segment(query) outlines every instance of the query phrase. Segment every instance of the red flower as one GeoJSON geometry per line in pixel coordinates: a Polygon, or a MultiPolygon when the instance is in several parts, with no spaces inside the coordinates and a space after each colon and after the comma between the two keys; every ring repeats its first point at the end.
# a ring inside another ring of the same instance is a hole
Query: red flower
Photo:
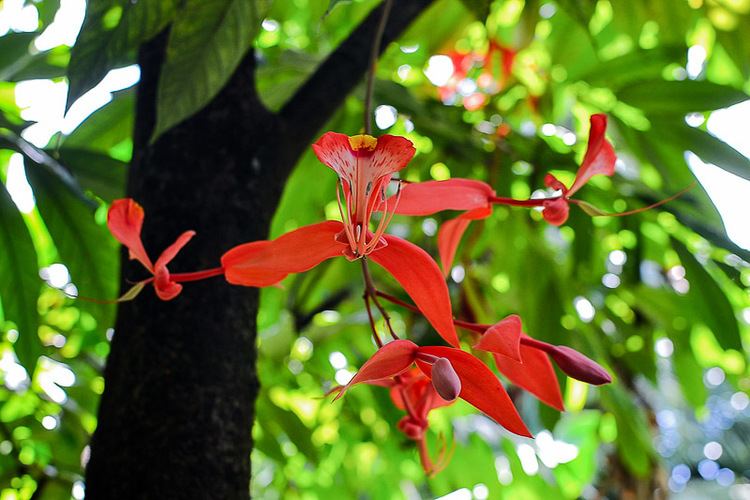
{"type": "Polygon", "coordinates": [[[224,254],[222,263],[227,281],[239,285],[261,287],[274,285],[291,273],[303,272],[330,258],[344,256],[350,260],[368,258],[386,269],[401,285],[440,335],[451,345],[458,346],[458,340],[452,318],[448,289],[437,265],[425,251],[410,242],[384,233],[398,202],[398,196],[386,201],[386,189],[393,174],[406,166],[415,152],[412,143],[405,138],[387,135],[376,138],[366,135],[349,136],[328,131],[312,147],[320,160],[338,174],[340,183],[339,206],[343,222],[328,221],[302,227],[269,241],[257,241],[237,246],[224,254]],[[378,207],[383,213],[374,233],[369,230],[370,219],[378,207]],[[340,193],[342,190],[344,200],[342,204],[340,193]]]}
{"type": "Polygon", "coordinates": [[[549,222],[555,225],[562,225],[568,218],[570,197],[595,174],[613,175],[616,157],[612,146],[604,137],[607,120],[606,115],[596,114],[591,116],[591,126],[587,150],[572,187],[568,189],[551,174],[546,175],[545,182],[549,187],[563,192],[556,198],[520,200],[495,196],[494,190],[484,182],[459,178],[442,181],[431,181],[407,184],[401,191],[396,213],[403,215],[430,215],[443,210],[459,210],[464,212],[456,218],[445,222],[441,227],[438,234],[438,247],[443,271],[446,275],[450,270],[459,243],[471,220],[483,219],[491,215],[493,204],[501,204],[517,206],[543,206],[542,216],[549,222]]]}
{"type": "Polygon", "coordinates": [[[195,235],[195,231],[186,231],[179,236],[173,244],[166,248],[153,265],[144,247],[141,238],[141,233],[144,217],[143,208],[133,200],[128,198],[115,200],[109,208],[107,219],[107,226],[114,237],[128,249],[130,258],[140,261],[153,276],[135,285],[140,287],[153,281],[155,290],[159,298],[166,301],[174,298],[182,291],[182,286],[170,275],[167,265],[188,242],[195,235]]]}
{"type": "Polygon", "coordinates": [[[545,177],[545,184],[552,189],[563,191],[561,197],[544,201],[544,209],[542,213],[546,220],[555,225],[561,225],[567,220],[569,209],[568,200],[593,176],[599,174],[610,176],[614,174],[616,156],[612,145],[606,140],[605,135],[607,123],[607,117],[603,114],[595,114],[590,117],[591,126],[586,153],[570,189],[566,188],[563,183],[550,174],[545,177]]]}
{"type": "Polygon", "coordinates": [[[468,402],[510,431],[523,436],[531,437],[530,433],[499,380],[482,361],[462,350],[448,347],[434,346],[419,346],[408,340],[395,340],[383,346],[366,362],[352,379],[339,393],[336,398],[341,397],[348,388],[359,383],[372,383],[378,380],[398,376],[415,364],[430,381],[437,394],[447,401],[451,401],[458,397],[468,402]]]}
{"type": "Polygon", "coordinates": [[[605,369],[589,358],[567,346],[555,346],[532,338],[522,332],[520,317],[512,315],[494,325],[476,325],[472,330],[482,332],[482,337],[473,348],[493,353],[498,368],[512,383],[529,391],[545,403],[561,411],[564,410],[556,375],[549,359],[550,356],[563,372],[571,377],[593,385],[600,385],[612,382],[611,378],[605,369]]]}

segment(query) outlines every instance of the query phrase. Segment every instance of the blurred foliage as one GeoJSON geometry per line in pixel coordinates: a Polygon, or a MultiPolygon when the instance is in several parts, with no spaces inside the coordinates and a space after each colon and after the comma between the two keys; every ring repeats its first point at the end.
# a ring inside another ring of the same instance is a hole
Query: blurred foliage
{"type": "MultiPolygon", "coordinates": [[[[489,220],[473,223],[461,247],[450,284],[457,316],[487,321],[518,312],[531,336],[575,347],[611,369],[617,381],[598,390],[561,377],[568,412],[560,415],[519,390],[511,392],[537,440],[514,437],[462,403],[432,413],[430,442],[441,433],[457,442],[452,462],[438,477],[425,479],[412,446],[394,427],[400,416],[383,388],[358,388],[333,405],[323,393],[356,369],[373,351],[359,283],[345,262],[332,262],[288,280],[284,289],[263,289],[259,321],[259,373],[264,387],[257,405],[252,491],[259,498],[439,496],[466,487],[478,498],[561,498],[683,488],[691,473],[726,484],[749,480],[747,437],[749,421],[747,347],[750,340],[750,252],[729,241],[711,199],[699,185],[679,199],[657,209],[624,218],[591,217],[574,207],[564,228],[551,227],[533,210],[498,208],[489,220]],[[703,447],[709,441],[721,443],[724,451],[712,461],[703,447]]],[[[81,497],[87,442],[96,425],[96,408],[114,315],[113,306],[69,299],[61,290],[102,299],[116,296],[119,264],[116,246],[102,225],[106,203],[123,194],[132,145],[134,90],[121,90],[68,134],[55,133],[46,145],[25,140],[32,120],[17,104],[17,83],[35,79],[70,80],[70,103],[96,85],[109,69],[133,63],[136,46],[175,22],[160,95],[158,133],[188,116],[215,95],[252,43],[258,54],[258,87],[269,109],[277,109],[378,2],[303,0],[269,2],[248,0],[200,2],[203,15],[190,18],[179,2],[92,1],[77,45],[38,50],[33,43],[55,18],[60,2],[42,0],[24,3],[38,17],[30,32],[4,31],[15,2],[0,2],[0,181],[22,161],[37,204],[22,214],[2,185],[0,195],[0,499],[81,497]],[[264,22],[236,22],[239,15],[264,22]]],[[[695,0],[479,1],[438,0],[385,54],[377,68],[376,101],[381,131],[409,137],[419,153],[403,175],[411,181],[466,176],[489,181],[501,196],[527,197],[540,187],[549,169],[569,183],[584,149],[589,114],[603,111],[611,117],[608,133],[621,160],[614,178],[596,178],[580,193],[583,200],[612,213],[652,204],[693,182],[685,151],[749,180],[750,160],[705,129],[710,112],[745,100],[750,89],[750,3],[695,0]],[[440,90],[427,77],[438,53],[458,58],[478,54],[458,81],[445,80],[440,90]],[[491,41],[516,52],[511,74],[503,74],[500,61],[481,61],[491,41]],[[688,73],[688,51],[697,48],[706,58],[688,73]]],[[[307,152],[290,178],[273,225],[273,235],[337,214],[334,195],[335,178],[307,152]]],[[[396,218],[390,229],[435,253],[435,226],[453,214],[431,219],[396,218]]],[[[361,125],[362,87],[348,99],[327,128],[355,134],[361,125]]],[[[392,308],[395,328],[419,342],[437,340],[433,331],[407,311],[392,308]]],[[[387,290],[401,293],[384,275],[375,275],[387,290]]]]}

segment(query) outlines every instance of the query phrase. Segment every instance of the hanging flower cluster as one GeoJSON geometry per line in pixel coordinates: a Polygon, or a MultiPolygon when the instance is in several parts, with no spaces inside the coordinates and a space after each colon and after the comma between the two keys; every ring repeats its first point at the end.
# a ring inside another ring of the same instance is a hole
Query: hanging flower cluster
{"type": "Polygon", "coordinates": [[[223,275],[230,284],[261,288],[276,285],[290,274],[304,272],[329,259],[338,258],[361,262],[365,289],[364,300],[377,350],[346,386],[335,388],[337,400],[355,385],[361,383],[389,387],[394,405],[406,412],[397,427],[408,438],[416,442],[425,473],[434,474],[446,464],[450,454],[446,445],[435,462],[427,452],[428,413],[461,398],[511,432],[523,436],[532,436],[498,377],[474,352],[490,353],[499,371],[512,383],[528,391],[553,408],[564,410],[553,362],[568,376],[596,386],[612,381],[606,370],[582,354],[566,346],[557,346],[536,340],[523,332],[521,319],[514,314],[490,326],[454,319],[448,288],[442,272],[429,254],[410,241],[385,233],[393,214],[422,216],[445,210],[458,210],[464,213],[442,225],[438,237],[440,257],[444,273],[449,270],[461,237],[471,220],[489,217],[495,204],[543,208],[544,219],[558,226],[566,221],[569,203],[576,203],[571,197],[595,174],[613,175],[615,158],[613,147],[605,140],[606,116],[594,115],[591,119],[591,132],[587,151],[573,185],[569,189],[549,174],[545,184],[561,193],[545,200],[519,200],[497,197],[489,184],[467,179],[403,184],[397,180],[396,194],[386,194],[395,174],[408,165],[416,151],[410,141],[402,137],[358,135],[350,136],[328,131],[312,147],[319,160],[338,175],[337,195],[340,220],[329,220],[298,228],[275,239],[245,243],[228,250],[221,258],[221,267],[190,273],[171,274],[166,266],[195,233],[187,230],[152,265],[140,238],[144,210],[130,198],[113,202],[107,218],[110,231],[153,276],[138,283],[138,290],[151,282],[161,300],[173,300],[182,290],[182,282],[223,275]],[[448,345],[422,345],[400,338],[392,328],[381,299],[422,315],[448,345]],[[394,277],[414,303],[408,303],[377,289],[369,271],[368,263],[372,261],[394,277]],[[372,310],[373,304],[383,316],[391,341],[385,343],[377,329],[372,310]],[[460,342],[456,327],[472,332],[476,342],[471,350],[460,342]]]}

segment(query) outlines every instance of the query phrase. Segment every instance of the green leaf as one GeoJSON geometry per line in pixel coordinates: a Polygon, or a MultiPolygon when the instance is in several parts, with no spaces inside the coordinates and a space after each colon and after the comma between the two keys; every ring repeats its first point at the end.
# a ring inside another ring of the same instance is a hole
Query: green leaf
{"type": "MultiPolygon", "coordinates": [[[[71,279],[82,296],[105,300],[114,299],[118,290],[118,257],[117,246],[105,227],[96,223],[93,211],[70,193],[57,179],[44,170],[37,168],[29,168],[26,174],[36,196],[37,206],[58,251],[60,258],[69,270],[71,279]]],[[[98,323],[98,327],[102,330],[112,325],[114,318],[114,305],[80,300],[77,305],[92,314],[98,323]]]]}
{"type": "Polygon", "coordinates": [[[683,80],[685,81],[646,81],[627,86],[616,92],[618,99],[636,107],[640,108],[649,113],[660,114],[685,114],[691,112],[713,110],[726,107],[746,100],[750,97],[746,93],[731,87],[706,81],[683,80]]]}
{"type": "Polygon", "coordinates": [[[744,179],[750,180],[750,160],[745,156],[726,143],[707,132],[697,128],[690,127],[683,123],[679,126],[671,129],[670,134],[676,142],[686,149],[691,151],[701,158],[704,162],[713,164],[744,179]]]}
{"type": "Polygon", "coordinates": [[[175,10],[175,0],[143,1],[117,0],[88,1],[86,15],[79,37],[71,51],[71,57],[68,69],[69,88],[66,107],[69,108],[75,100],[100,82],[110,69],[133,62],[135,51],[140,44],[150,39],[164,29],[171,20],[175,10]]]}
{"type": "Polygon", "coordinates": [[[491,0],[461,0],[465,7],[471,12],[475,15],[478,20],[483,21],[486,19],[490,12],[491,0]]]}
{"type": "Polygon", "coordinates": [[[67,137],[63,141],[64,147],[101,151],[106,152],[124,141],[131,139],[134,125],[135,89],[131,88],[114,93],[112,101],[92,114],[67,137]]]}
{"type": "Polygon", "coordinates": [[[37,301],[41,284],[38,275],[38,266],[35,248],[24,221],[4,186],[0,182],[0,256],[0,295],[5,319],[13,321],[17,326],[19,333],[14,349],[22,365],[32,374],[38,357],[42,353],[38,335],[38,322],[37,301]]]}
{"type": "Polygon", "coordinates": [[[614,413],[616,419],[618,436],[617,441],[618,453],[626,467],[634,474],[640,477],[645,477],[650,473],[652,460],[655,456],[648,422],[642,410],[636,405],[631,396],[618,385],[611,385],[600,388],[602,402],[604,407],[614,413]]]}
{"type": "Polygon", "coordinates": [[[124,196],[127,170],[127,163],[115,159],[106,154],[89,150],[63,147],[59,151],[60,160],[73,174],[83,188],[90,190],[96,195],[108,202],[124,196]]]}
{"type": "Polygon", "coordinates": [[[24,67],[34,58],[29,51],[29,45],[39,33],[11,33],[0,38],[0,81],[9,81],[15,73],[24,67]]]}
{"type": "Polygon", "coordinates": [[[600,209],[597,207],[587,202],[581,200],[577,200],[576,203],[585,213],[592,217],[597,216],[603,216],[614,215],[600,209]]]}
{"type": "Polygon", "coordinates": [[[254,0],[187,0],[182,8],[178,11],[170,32],[165,61],[160,74],[157,103],[157,120],[152,141],[170,128],[191,116],[205,106],[224,86],[250,48],[266,9],[266,2],[254,0]]]}
{"type": "Polygon", "coordinates": [[[743,353],[743,348],[738,324],[732,306],[723,290],[713,278],[681,241],[671,238],[672,246],[677,253],[686,272],[686,278],[690,284],[690,289],[686,296],[690,301],[692,310],[708,328],[710,328],[720,345],[725,349],[735,349],[743,353]]]}

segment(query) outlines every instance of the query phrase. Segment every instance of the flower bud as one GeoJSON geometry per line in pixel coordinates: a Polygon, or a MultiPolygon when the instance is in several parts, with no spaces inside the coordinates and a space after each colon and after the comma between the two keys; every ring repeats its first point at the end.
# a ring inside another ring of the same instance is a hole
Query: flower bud
{"type": "Polygon", "coordinates": [[[432,383],[438,395],[447,401],[452,401],[457,398],[461,391],[461,381],[450,362],[447,358],[439,358],[433,363],[431,374],[432,383]]]}
{"type": "Polygon", "coordinates": [[[569,347],[565,346],[554,346],[554,349],[550,349],[548,353],[553,359],[562,371],[572,378],[594,385],[601,385],[612,382],[612,378],[606,370],[598,364],[584,355],[569,347]]]}

